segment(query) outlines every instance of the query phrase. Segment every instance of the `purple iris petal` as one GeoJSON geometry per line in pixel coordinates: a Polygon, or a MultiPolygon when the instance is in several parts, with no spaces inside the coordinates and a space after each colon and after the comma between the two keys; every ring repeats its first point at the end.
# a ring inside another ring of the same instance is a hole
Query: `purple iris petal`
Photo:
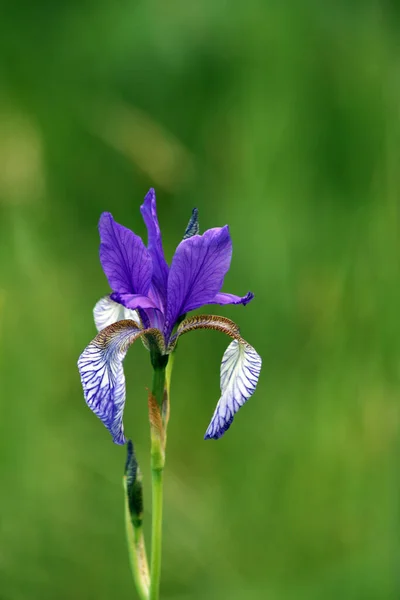
{"type": "Polygon", "coordinates": [[[233,294],[223,293],[218,293],[214,298],[211,303],[212,304],[226,305],[227,304],[241,304],[246,305],[254,298],[254,294],[252,292],[248,292],[244,297],[241,297],[233,294]]]}
{"type": "Polygon", "coordinates": [[[166,306],[167,284],[169,268],[164,256],[161,233],[158,221],[156,206],[156,198],[154,189],[152,187],[145,197],[144,202],[140,208],[148,233],[148,250],[152,258],[153,272],[151,290],[149,295],[154,299],[159,307],[162,308],[166,306]]]}
{"type": "Polygon", "coordinates": [[[232,245],[228,226],[210,229],[202,235],[196,235],[181,242],[178,246],[172,261],[168,279],[168,301],[166,323],[166,333],[169,334],[179,316],[204,304],[211,303],[222,286],[225,275],[229,269],[232,253],[232,245]]]}
{"type": "Polygon", "coordinates": [[[100,218],[99,229],[101,241],[100,248],[100,259],[104,272],[113,291],[122,294],[135,294],[146,295],[150,287],[152,275],[152,261],[149,252],[144,245],[141,239],[130,230],[115,222],[110,213],[103,213],[100,218]]]}

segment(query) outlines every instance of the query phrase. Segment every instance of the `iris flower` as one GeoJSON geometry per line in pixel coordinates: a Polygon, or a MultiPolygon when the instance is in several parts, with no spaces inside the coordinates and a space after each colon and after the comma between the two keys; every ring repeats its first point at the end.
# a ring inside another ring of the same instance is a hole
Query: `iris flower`
{"type": "Polygon", "coordinates": [[[175,350],[178,339],[187,332],[199,329],[218,330],[228,335],[232,340],[223,356],[220,372],[221,395],[204,438],[219,439],[231,425],[234,415],[255,390],[261,368],[261,358],[254,349],[241,337],[239,327],[227,318],[211,315],[197,315],[186,319],[186,313],[208,304],[247,304],[255,297],[250,292],[242,297],[222,292],[224,278],[230,267],[232,252],[232,243],[228,226],[210,229],[200,236],[196,209],[194,209],[183,239],[177,247],[170,266],[165,260],[157,214],[155,192],[150,188],[140,209],[149,235],[147,248],[139,236],[115,221],[110,213],[102,213],[99,225],[100,243],[100,262],[113,293],[97,302],[94,311],[94,320],[99,333],[80,356],[78,364],[86,402],[111,433],[115,444],[125,444],[123,414],[126,394],[123,361],[131,344],[141,338],[153,358],[166,359],[175,350]]]}

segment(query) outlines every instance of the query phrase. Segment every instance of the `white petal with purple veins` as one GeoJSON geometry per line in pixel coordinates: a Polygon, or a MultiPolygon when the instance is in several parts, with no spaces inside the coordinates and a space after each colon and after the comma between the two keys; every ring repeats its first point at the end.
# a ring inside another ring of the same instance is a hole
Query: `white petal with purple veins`
{"type": "Polygon", "coordinates": [[[261,369],[262,360],[253,347],[243,340],[234,339],[230,344],[225,352],[222,360],[220,374],[221,396],[209,426],[205,435],[205,439],[217,439],[221,437],[230,426],[233,420],[234,415],[255,391],[261,369]]]}
{"type": "Polygon", "coordinates": [[[123,430],[122,420],[125,402],[125,380],[122,363],[129,347],[139,336],[143,334],[143,330],[137,328],[133,321],[120,321],[102,330],[83,352],[78,361],[78,366],[84,391],[85,400],[89,407],[102,421],[112,434],[114,443],[122,444],[126,442],[123,430]]]}
{"type": "Polygon", "coordinates": [[[137,311],[129,309],[114,301],[108,296],[106,296],[99,300],[95,306],[93,312],[94,319],[97,330],[100,331],[106,327],[118,321],[126,319],[131,319],[140,324],[140,318],[137,311]]]}

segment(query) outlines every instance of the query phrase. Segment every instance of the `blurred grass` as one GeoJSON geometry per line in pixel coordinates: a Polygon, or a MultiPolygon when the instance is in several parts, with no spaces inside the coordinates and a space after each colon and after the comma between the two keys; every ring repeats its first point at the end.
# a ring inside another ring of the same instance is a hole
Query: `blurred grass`
{"type": "MultiPolygon", "coordinates": [[[[183,232],[193,205],[199,208],[202,229],[230,223],[235,255],[223,289],[241,294],[253,289],[257,298],[247,308],[229,307],[216,311],[234,319],[263,357],[264,367],[258,390],[220,443],[205,443],[202,438],[218,397],[219,363],[227,341],[208,331],[183,338],[175,366],[166,481],[163,599],[290,600],[298,599],[395,600],[400,594],[397,561],[399,550],[398,475],[400,306],[399,231],[399,14],[394,2],[287,3],[252,1],[247,3],[119,2],[5,3],[0,24],[0,329],[1,435],[0,600],[133,598],[123,530],[121,477],[125,455],[84,405],[75,359],[95,333],[90,310],[108,288],[98,262],[97,221],[101,210],[111,210],[117,220],[145,235],[138,208],[149,186],[156,187],[165,248],[169,259],[183,232]]],[[[146,505],[149,512],[148,436],[145,387],[151,379],[148,357],[140,345],[133,347],[126,360],[128,394],[125,427],[135,441],[147,485],[146,505]]]]}

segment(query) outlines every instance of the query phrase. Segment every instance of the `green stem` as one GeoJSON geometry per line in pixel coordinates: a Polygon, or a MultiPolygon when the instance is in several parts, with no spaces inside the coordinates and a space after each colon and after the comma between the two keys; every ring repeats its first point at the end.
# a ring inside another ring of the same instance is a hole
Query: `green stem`
{"type": "Polygon", "coordinates": [[[149,600],[158,600],[159,596],[159,590],[161,570],[162,542],[162,531],[163,475],[163,469],[152,469],[152,543],[151,566],[151,578],[149,600]]]}
{"type": "Polygon", "coordinates": [[[166,376],[166,368],[158,368],[153,371],[153,378],[152,393],[156,399],[159,406],[163,405],[162,404],[164,392],[164,388],[166,376]]]}
{"type": "MultiPolygon", "coordinates": [[[[161,571],[162,543],[162,521],[163,499],[163,472],[165,461],[166,424],[164,422],[163,427],[162,437],[155,427],[151,427],[151,458],[152,480],[152,536],[151,559],[151,574],[149,600],[159,600],[159,591],[161,571]]],[[[165,367],[154,370],[152,393],[156,400],[161,414],[164,398],[164,394],[167,393],[165,367]]]]}
{"type": "Polygon", "coordinates": [[[169,359],[166,368],[166,389],[169,397],[170,393],[170,389],[172,372],[175,356],[174,351],[173,353],[169,355],[169,359]]]}
{"type": "Polygon", "coordinates": [[[136,587],[141,600],[148,600],[149,580],[149,574],[142,525],[134,525],[130,513],[126,487],[126,477],[124,477],[125,505],[125,520],[126,532],[129,555],[131,570],[136,587]]]}

